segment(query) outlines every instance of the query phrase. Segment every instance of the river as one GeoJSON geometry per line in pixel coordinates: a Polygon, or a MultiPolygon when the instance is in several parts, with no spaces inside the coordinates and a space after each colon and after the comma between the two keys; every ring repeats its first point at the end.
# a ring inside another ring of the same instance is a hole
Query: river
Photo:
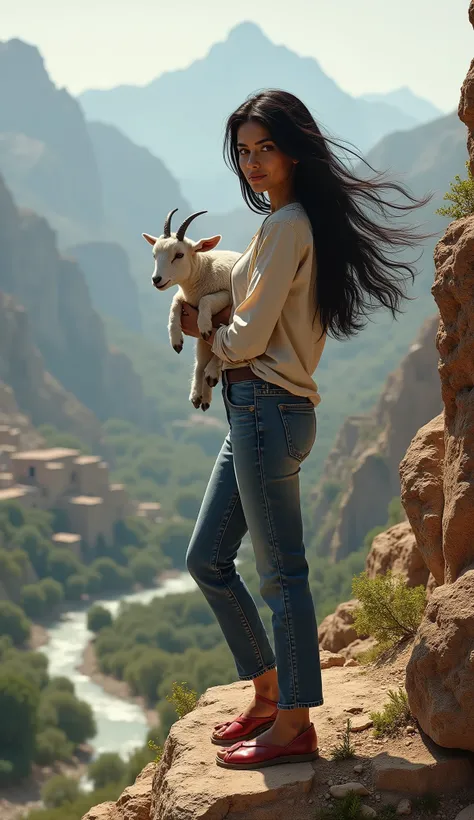
{"type": "MultiPolygon", "coordinates": [[[[65,676],[74,683],[77,697],[89,703],[93,711],[97,725],[97,734],[90,742],[94,750],[94,756],[110,751],[118,751],[125,760],[133,750],[144,744],[148,729],[145,714],[139,706],[109,694],[76,668],[81,664],[84,651],[93,634],[87,630],[87,610],[69,612],[64,618],[48,629],[49,642],[40,649],[48,658],[50,676],[65,676]]],[[[115,616],[122,601],[147,604],[155,598],[178,593],[191,591],[196,588],[195,582],[188,573],[165,580],[161,586],[136,593],[125,595],[116,600],[107,599],[95,601],[107,609],[115,616]]]]}

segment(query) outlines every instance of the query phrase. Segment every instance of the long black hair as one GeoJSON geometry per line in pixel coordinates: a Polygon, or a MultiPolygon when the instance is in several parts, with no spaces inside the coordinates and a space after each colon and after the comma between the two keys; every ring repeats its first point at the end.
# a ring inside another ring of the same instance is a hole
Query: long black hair
{"type": "Polygon", "coordinates": [[[311,222],[317,261],[316,309],[319,313],[322,330],[339,339],[354,335],[367,324],[362,319],[376,308],[388,307],[395,319],[402,299],[409,299],[401,285],[410,278],[413,283],[416,274],[415,263],[390,259],[383,250],[384,245],[399,249],[417,244],[433,235],[417,233],[413,226],[404,227],[376,224],[367,211],[367,206],[378,209],[384,217],[390,216],[388,208],[404,213],[427,204],[432,197],[432,193],[419,200],[399,183],[384,181],[384,174],[377,172],[367,161],[350,149],[344,148],[366,164],[376,174],[369,179],[355,177],[329,147],[329,143],[342,147],[336,140],[323,135],[307,107],[293,94],[279,89],[267,89],[251,96],[229,116],[226,123],[223,152],[226,164],[239,176],[242,194],[247,205],[257,213],[269,213],[270,204],[265,194],[254,192],[240,168],[237,135],[240,125],[252,119],[265,126],[279,149],[297,162],[294,166],[294,182],[296,198],[303,206],[311,222]],[[380,193],[387,188],[405,195],[412,203],[404,205],[385,200],[380,193]]]}

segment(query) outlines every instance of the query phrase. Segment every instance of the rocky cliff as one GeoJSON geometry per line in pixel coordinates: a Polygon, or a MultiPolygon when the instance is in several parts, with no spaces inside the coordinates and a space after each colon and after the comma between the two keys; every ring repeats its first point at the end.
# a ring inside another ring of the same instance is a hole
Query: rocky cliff
{"type": "Polygon", "coordinates": [[[32,428],[26,416],[30,418],[34,425],[51,424],[61,430],[75,434],[83,441],[93,447],[98,444],[100,437],[100,424],[92,412],[82,404],[69,392],[45,369],[43,357],[33,343],[29,320],[25,309],[10,296],[0,291],[0,424],[11,424],[23,431],[22,447],[26,449],[42,446],[42,439],[32,428]]]}
{"type": "MultiPolygon", "coordinates": [[[[443,746],[474,750],[474,542],[472,536],[474,521],[474,215],[469,215],[452,223],[435,248],[435,278],[432,291],[440,312],[440,321],[436,339],[444,411],[419,430],[400,465],[402,500],[424,559],[439,584],[431,596],[407,667],[406,684],[411,710],[428,736],[443,746]]],[[[468,146],[471,167],[474,168],[474,59],[461,91],[459,115],[468,128],[468,146]]],[[[470,3],[469,16],[474,26],[474,0],[470,3]]]]}
{"type": "Polygon", "coordinates": [[[102,420],[111,417],[119,417],[143,424],[145,411],[141,382],[126,355],[108,348],[102,320],[93,308],[84,275],[76,262],[62,257],[58,252],[55,235],[46,220],[31,212],[20,212],[16,207],[9,191],[0,177],[0,289],[14,296],[16,302],[25,308],[29,317],[32,340],[43,356],[46,368],[63,386],[102,420]]]}
{"type": "Polygon", "coordinates": [[[318,552],[329,554],[337,560],[360,548],[367,533],[374,527],[386,525],[388,504],[393,497],[399,495],[399,463],[417,429],[441,409],[441,394],[437,369],[437,359],[434,341],[438,325],[438,315],[425,320],[418,336],[398,368],[390,374],[374,411],[366,415],[348,417],[341,428],[333,449],[324,466],[323,477],[313,493],[313,518],[315,530],[318,534],[318,552]]]}

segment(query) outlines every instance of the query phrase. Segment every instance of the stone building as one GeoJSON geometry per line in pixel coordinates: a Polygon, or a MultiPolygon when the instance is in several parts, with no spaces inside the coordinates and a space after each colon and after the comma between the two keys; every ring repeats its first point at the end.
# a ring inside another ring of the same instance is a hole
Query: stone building
{"type": "Polygon", "coordinates": [[[97,455],[83,456],[79,450],[60,447],[21,451],[18,447],[18,439],[14,430],[0,427],[0,502],[14,500],[27,507],[35,507],[47,510],[58,509],[65,511],[71,529],[71,533],[57,533],[55,537],[64,536],[61,543],[69,545],[74,552],[80,550],[80,544],[94,546],[100,535],[108,545],[112,542],[114,522],[135,511],[135,505],[130,501],[123,484],[109,483],[108,464],[97,455]]]}

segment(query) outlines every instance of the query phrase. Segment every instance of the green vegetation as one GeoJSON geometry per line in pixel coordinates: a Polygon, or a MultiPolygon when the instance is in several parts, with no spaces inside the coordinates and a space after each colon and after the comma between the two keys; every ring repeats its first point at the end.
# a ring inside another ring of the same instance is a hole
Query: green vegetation
{"type": "Polygon", "coordinates": [[[88,630],[96,633],[105,627],[111,626],[113,620],[109,610],[99,604],[93,606],[88,610],[87,617],[87,626],[88,630]]]}
{"type": "Polygon", "coordinates": [[[469,160],[465,164],[467,171],[467,179],[462,180],[459,174],[455,176],[455,181],[450,184],[450,191],[445,194],[443,199],[451,202],[451,206],[438,208],[435,213],[450,217],[455,220],[472,215],[474,212],[474,179],[471,172],[469,160]]]}
{"type": "Polygon", "coordinates": [[[392,690],[388,691],[389,700],[384,706],[382,712],[373,712],[369,715],[373,721],[374,727],[374,734],[376,737],[387,736],[397,736],[412,718],[408,703],[408,697],[406,692],[400,687],[398,691],[392,690]]]}
{"type": "Polygon", "coordinates": [[[317,816],[317,820],[363,820],[364,816],[362,809],[362,801],[360,796],[352,792],[342,799],[334,801],[332,805],[326,809],[323,809],[317,816]]]}
{"type": "Polygon", "coordinates": [[[331,755],[332,759],[338,761],[354,757],[356,750],[351,741],[350,731],[351,725],[351,720],[347,718],[346,726],[341,743],[332,748],[331,755]]]}
{"type": "Polygon", "coordinates": [[[99,789],[111,783],[121,783],[126,775],[127,768],[125,763],[119,754],[111,752],[109,753],[104,753],[97,758],[94,762],[90,764],[88,772],[89,778],[93,781],[95,789],[99,789]]]}
{"type": "Polygon", "coordinates": [[[79,794],[79,786],[77,780],[61,775],[56,775],[46,782],[42,788],[41,793],[41,797],[44,803],[47,808],[55,808],[68,803],[73,803],[77,798],[79,794]]]}
{"type": "Polygon", "coordinates": [[[5,635],[0,638],[0,760],[4,762],[0,768],[0,783],[14,783],[28,776],[33,762],[46,766],[57,760],[69,760],[77,745],[94,736],[96,729],[90,707],[75,697],[73,683],[60,678],[49,680],[46,657],[39,653],[14,648],[11,637],[5,635]]]}
{"type": "Polygon", "coordinates": [[[370,580],[365,571],[352,580],[353,596],[359,599],[360,605],[355,614],[354,625],[358,635],[370,635],[376,639],[381,651],[399,642],[414,636],[422,619],[425,606],[425,590],[423,586],[408,588],[403,577],[394,577],[391,571],[370,580]]]}

